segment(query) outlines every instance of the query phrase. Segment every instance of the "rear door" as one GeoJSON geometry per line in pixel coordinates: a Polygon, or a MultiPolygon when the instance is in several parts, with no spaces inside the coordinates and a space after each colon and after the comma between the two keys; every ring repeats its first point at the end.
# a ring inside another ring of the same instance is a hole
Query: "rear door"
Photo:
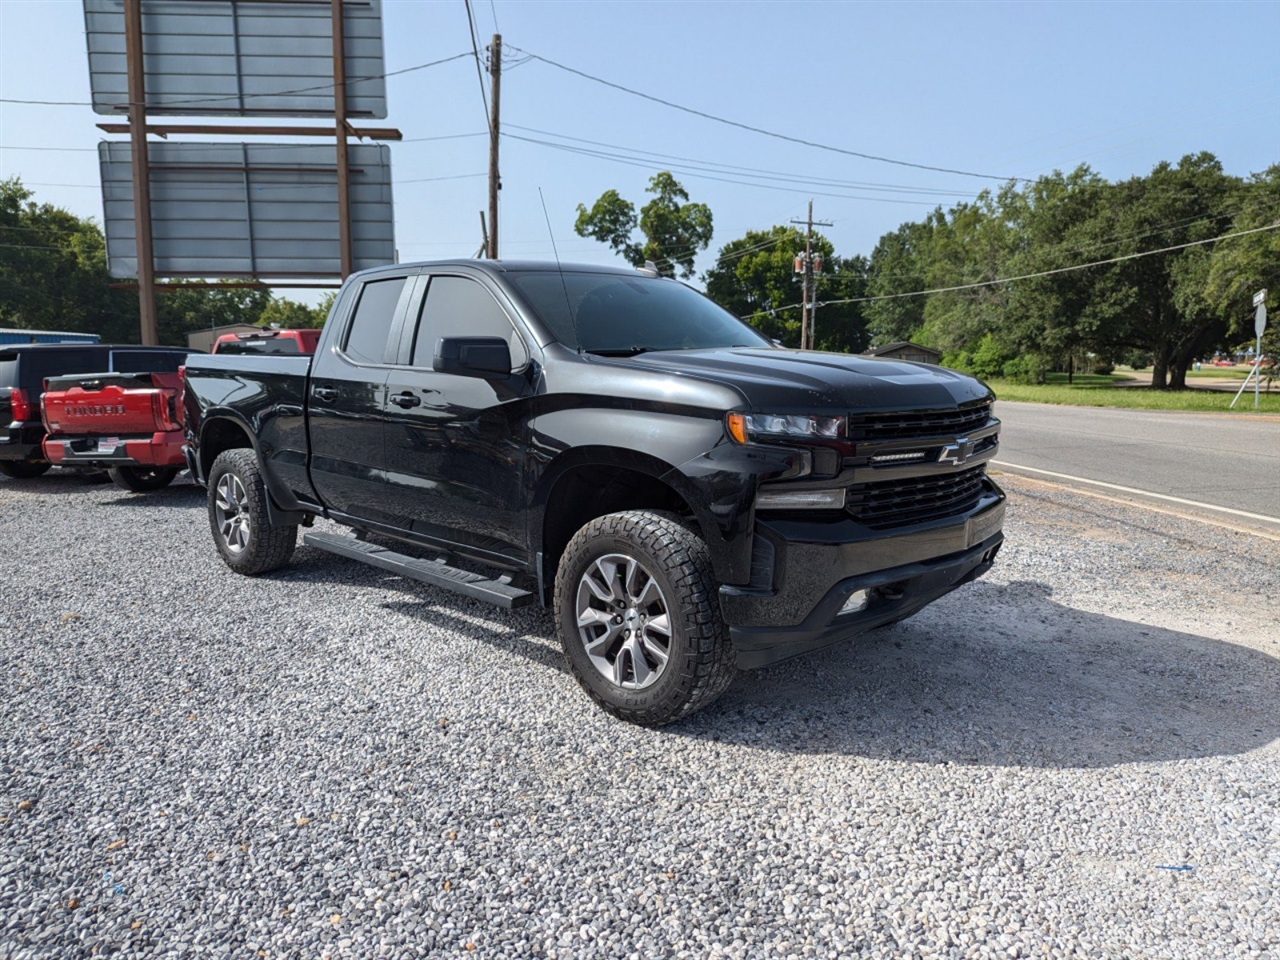
{"type": "Polygon", "coordinates": [[[523,458],[521,400],[532,393],[529,350],[500,291],[470,276],[439,274],[424,278],[404,325],[398,364],[391,371],[387,384],[386,477],[389,509],[395,512],[397,526],[442,541],[469,546],[475,552],[524,559],[527,551],[522,484],[523,458]],[[503,338],[511,345],[512,371],[509,376],[492,380],[434,372],[432,366],[438,339],[452,336],[490,336],[503,338]]]}
{"type": "Polygon", "coordinates": [[[398,350],[400,326],[416,277],[403,275],[376,275],[348,289],[343,298],[350,301],[335,319],[346,321],[326,349],[314,357],[307,401],[311,481],[326,506],[348,516],[390,523],[384,504],[385,466],[384,438],[387,376],[398,350]]]}

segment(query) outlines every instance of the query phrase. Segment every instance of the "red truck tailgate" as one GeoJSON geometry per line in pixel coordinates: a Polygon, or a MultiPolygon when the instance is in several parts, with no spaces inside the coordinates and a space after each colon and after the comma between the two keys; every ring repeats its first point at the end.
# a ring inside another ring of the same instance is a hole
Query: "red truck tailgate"
{"type": "Polygon", "coordinates": [[[150,373],[146,374],[107,374],[52,378],[47,381],[42,400],[43,415],[49,434],[70,436],[83,435],[140,435],[173,430],[178,427],[176,404],[180,381],[178,373],[150,373]]]}

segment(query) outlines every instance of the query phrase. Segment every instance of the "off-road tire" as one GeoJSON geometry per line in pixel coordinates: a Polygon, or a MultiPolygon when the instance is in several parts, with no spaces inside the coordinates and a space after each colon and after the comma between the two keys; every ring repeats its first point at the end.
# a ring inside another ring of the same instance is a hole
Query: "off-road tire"
{"type": "Polygon", "coordinates": [[[296,547],[297,525],[270,524],[267,511],[267,492],[255,452],[245,447],[223,451],[215,460],[208,477],[208,514],[215,544],[224,562],[235,572],[251,576],[277,569],[288,563],[296,547]],[[229,540],[223,529],[228,511],[221,508],[219,498],[225,494],[222,481],[229,477],[235,479],[228,484],[238,485],[244,496],[236,495],[237,516],[247,516],[247,529],[243,544],[238,550],[229,540]],[[223,522],[219,517],[220,510],[223,514],[223,522]]]}
{"type": "Polygon", "coordinates": [[[108,472],[113,483],[122,489],[134,492],[147,492],[161,489],[171,484],[178,474],[178,467],[145,467],[121,466],[110,468],[108,472]]]}
{"type": "Polygon", "coordinates": [[[559,636],[571,671],[588,695],[609,713],[627,722],[656,727],[678,720],[710,704],[726,690],[737,674],[734,650],[718,608],[718,587],[706,543],[675,514],[649,510],[634,510],[607,515],[591,521],[572,537],[559,563],[554,592],[554,612],[559,636]],[[588,656],[578,625],[578,594],[582,579],[596,559],[617,554],[634,558],[656,582],[667,602],[667,615],[672,629],[667,662],[651,687],[630,690],[605,677],[588,656]]]}
{"type": "Polygon", "coordinates": [[[31,479],[42,475],[50,469],[52,464],[47,461],[0,460],[0,473],[14,479],[31,479]]]}

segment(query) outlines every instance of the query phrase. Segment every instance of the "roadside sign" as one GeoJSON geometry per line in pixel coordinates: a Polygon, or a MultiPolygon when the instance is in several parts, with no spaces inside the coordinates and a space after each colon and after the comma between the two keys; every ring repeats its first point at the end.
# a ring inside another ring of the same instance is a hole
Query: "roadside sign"
{"type": "Polygon", "coordinates": [[[1265,288],[1254,294],[1252,303],[1256,307],[1264,304],[1266,300],[1267,291],[1265,288]]]}
{"type": "Polygon", "coordinates": [[[1267,314],[1265,303],[1259,303],[1255,315],[1255,332],[1257,337],[1261,338],[1266,328],[1267,314]]]}

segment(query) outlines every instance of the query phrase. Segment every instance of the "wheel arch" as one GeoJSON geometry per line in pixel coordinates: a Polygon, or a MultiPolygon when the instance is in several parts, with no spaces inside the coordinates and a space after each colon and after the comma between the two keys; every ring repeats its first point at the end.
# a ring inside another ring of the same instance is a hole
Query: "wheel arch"
{"type": "Polygon", "coordinates": [[[651,455],[622,448],[594,446],[573,448],[551,463],[536,488],[531,518],[531,537],[540,558],[539,578],[544,601],[549,598],[550,583],[554,580],[557,563],[570,539],[581,527],[600,516],[629,509],[655,509],[668,511],[688,518],[707,542],[719,539],[718,529],[695,488],[671,464],[651,455]]]}

